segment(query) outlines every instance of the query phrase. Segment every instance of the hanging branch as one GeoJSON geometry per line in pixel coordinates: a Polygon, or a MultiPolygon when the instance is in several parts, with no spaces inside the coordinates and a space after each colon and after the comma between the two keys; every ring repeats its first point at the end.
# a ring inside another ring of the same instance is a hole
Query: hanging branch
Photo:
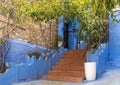
{"type": "MultiPolygon", "coordinates": [[[[0,19],[0,22],[7,23],[7,25],[15,26],[15,27],[20,29],[24,31],[26,30],[26,29],[15,24],[8,22],[8,23],[0,19]]],[[[7,26],[5,25],[3,26],[1,26],[0,29],[2,29],[7,26]]]]}
{"type": "MultiPolygon", "coordinates": [[[[10,48],[10,45],[7,40],[3,42],[6,42],[0,46],[0,55],[2,58],[1,62],[0,63],[0,73],[4,73],[5,72],[7,68],[5,64],[5,59],[8,52],[10,48]]],[[[1,40],[2,40],[2,39],[1,38],[1,40]]]]}

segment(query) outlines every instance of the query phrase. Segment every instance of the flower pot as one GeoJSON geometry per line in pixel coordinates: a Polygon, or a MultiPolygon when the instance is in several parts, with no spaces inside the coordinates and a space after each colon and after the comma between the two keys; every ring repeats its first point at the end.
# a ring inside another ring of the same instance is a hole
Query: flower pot
{"type": "Polygon", "coordinates": [[[96,79],[96,62],[86,62],[85,64],[84,62],[85,72],[86,80],[88,81],[92,81],[96,79]]]}

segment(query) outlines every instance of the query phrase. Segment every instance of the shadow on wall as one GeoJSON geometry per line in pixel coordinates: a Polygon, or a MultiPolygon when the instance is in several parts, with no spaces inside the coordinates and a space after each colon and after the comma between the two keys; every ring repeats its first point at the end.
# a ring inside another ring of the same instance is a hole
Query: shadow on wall
{"type": "MultiPolygon", "coordinates": [[[[6,66],[10,68],[8,69],[7,69],[5,73],[1,73],[0,76],[0,85],[12,85],[13,83],[17,83],[22,82],[34,80],[42,79],[43,75],[47,75],[48,72],[51,68],[53,66],[62,58],[65,53],[66,53],[67,49],[65,49],[62,47],[60,48],[56,51],[55,51],[53,55],[49,56],[48,56],[47,60],[44,60],[44,53],[46,49],[47,48],[45,48],[41,46],[37,46],[40,48],[36,49],[42,52],[43,52],[41,56],[37,59],[36,60],[36,56],[31,56],[31,58],[27,55],[26,54],[25,50],[28,51],[26,50],[31,51],[35,51],[33,50],[37,47],[34,45],[32,45],[22,41],[12,40],[10,40],[11,44],[11,49],[10,49],[8,54],[6,58],[7,58],[5,64],[6,62],[6,66]]],[[[52,52],[54,51],[49,51],[52,52]]]]}

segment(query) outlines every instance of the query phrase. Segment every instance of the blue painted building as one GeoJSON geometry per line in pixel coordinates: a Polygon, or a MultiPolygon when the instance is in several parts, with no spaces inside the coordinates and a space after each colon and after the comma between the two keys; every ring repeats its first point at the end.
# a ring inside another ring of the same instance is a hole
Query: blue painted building
{"type": "MultiPolygon", "coordinates": [[[[113,67],[120,67],[120,23],[116,23],[118,22],[114,23],[112,19],[110,17],[110,30],[109,43],[109,47],[110,59],[111,63],[112,61],[113,67]]],[[[120,20],[120,10],[119,10],[115,12],[116,16],[117,14],[116,19],[120,20]]]]}
{"type": "MultiPolygon", "coordinates": [[[[22,82],[34,80],[38,79],[42,79],[42,76],[47,74],[51,67],[57,63],[63,56],[67,51],[68,50],[62,47],[57,50],[49,50],[47,54],[48,55],[48,59],[46,60],[43,58],[47,49],[45,47],[41,46],[39,46],[27,43],[27,42],[16,40],[10,39],[9,41],[10,45],[10,49],[8,53],[5,61],[6,65],[10,68],[4,73],[1,73],[0,76],[0,85],[12,85],[13,83],[17,83],[22,82]],[[33,55],[31,59],[27,54],[30,52],[34,52],[35,51],[40,52],[41,54],[39,59],[36,59],[35,55],[34,57],[33,55]]],[[[87,55],[87,61],[90,62],[97,62],[97,77],[98,79],[105,70],[107,63],[111,61],[112,62],[114,67],[120,67],[120,29],[120,23],[111,23],[112,19],[110,17],[110,24],[109,43],[104,43],[99,46],[98,50],[96,50],[94,54],[92,54],[88,52],[87,55]]],[[[68,37],[69,44],[68,42],[68,48],[69,50],[73,50],[77,49],[77,41],[80,41],[80,37],[75,31],[75,30],[79,31],[80,23],[78,23],[77,19],[74,19],[70,24],[69,22],[69,26],[68,33],[69,31],[68,37]]],[[[64,18],[62,15],[61,18],[60,22],[58,26],[59,27],[58,31],[59,37],[60,35],[63,40],[64,28],[64,18]]],[[[84,42],[80,44],[81,48],[84,48],[85,44],[85,42],[84,42]]],[[[120,19],[120,15],[115,18],[120,19]]],[[[120,11],[119,11],[115,13],[118,14],[119,14],[120,11]]]]}
{"type": "MultiPolygon", "coordinates": [[[[80,24],[77,19],[77,18],[73,19],[72,21],[68,22],[68,31],[67,29],[68,32],[68,36],[67,34],[68,38],[68,48],[69,50],[73,50],[78,49],[78,45],[77,45],[80,40],[80,33],[79,35],[80,30],[79,27],[80,29],[80,24]]],[[[65,25],[64,22],[64,16],[61,16],[60,21],[58,27],[58,36],[60,36],[63,40],[64,36],[64,31],[66,28],[63,26],[65,25]]],[[[83,49],[85,45],[85,44],[84,40],[83,42],[81,42],[80,48],[83,49]]]]}
{"type": "Polygon", "coordinates": [[[66,49],[62,47],[55,51],[56,50],[49,50],[47,53],[47,60],[44,59],[44,56],[47,49],[45,47],[33,45],[34,44],[30,44],[26,42],[19,40],[10,39],[9,41],[10,45],[10,49],[6,57],[5,63],[8,68],[5,72],[6,73],[0,73],[0,85],[12,85],[14,83],[24,82],[34,80],[42,79],[43,75],[46,75],[48,72],[52,67],[54,65],[62,58],[65,53],[66,53],[67,49],[66,49]],[[41,54],[39,58],[38,60],[35,56],[32,56],[30,59],[30,56],[26,54],[30,52],[31,52],[35,52],[33,51],[39,51],[41,54]]]}
{"type": "MultiPolygon", "coordinates": [[[[98,49],[94,54],[88,53],[87,54],[87,61],[90,62],[88,61],[93,62],[97,62],[97,77],[98,79],[105,70],[107,68],[111,69],[112,68],[120,68],[120,28],[119,30],[120,26],[120,23],[114,22],[113,21],[113,20],[110,16],[109,18],[110,23],[109,26],[110,30],[109,31],[109,42],[107,43],[101,44],[101,45],[98,49]]],[[[120,10],[116,11],[115,14],[116,16],[117,14],[116,19],[118,19],[119,21],[120,17],[120,10]]]]}

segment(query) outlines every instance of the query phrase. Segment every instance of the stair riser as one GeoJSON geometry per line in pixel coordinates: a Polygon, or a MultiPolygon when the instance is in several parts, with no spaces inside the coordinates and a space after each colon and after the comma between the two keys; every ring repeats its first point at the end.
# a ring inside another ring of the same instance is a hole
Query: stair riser
{"type": "Polygon", "coordinates": [[[54,80],[58,81],[62,81],[75,82],[81,82],[82,80],[82,78],[71,77],[67,77],[61,76],[62,77],[54,76],[44,76],[44,79],[48,80],[52,80],[56,81],[54,80]]]}
{"type": "Polygon", "coordinates": [[[76,63],[58,63],[57,66],[80,66],[85,64],[82,63],[80,64],[76,63]]]}
{"type": "Polygon", "coordinates": [[[85,50],[70,50],[66,53],[81,53],[85,52],[85,50]]]}
{"type": "Polygon", "coordinates": [[[67,58],[68,59],[69,58],[78,59],[76,58],[81,59],[85,59],[83,55],[77,55],[79,56],[72,55],[74,56],[70,55],[71,56],[67,55],[62,58],[67,58]]]}
{"type": "Polygon", "coordinates": [[[83,60],[60,60],[60,62],[65,63],[83,63],[87,61],[83,60]]]}
{"type": "Polygon", "coordinates": [[[81,59],[82,60],[76,59],[77,60],[73,59],[63,59],[59,61],[62,62],[86,62],[86,60],[83,60],[81,59]]]}
{"type": "Polygon", "coordinates": [[[84,69],[53,69],[53,71],[84,71],[84,69]]]}
{"type": "Polygon", "coordinates": [[[64,68],[54,67],[53,70],[56,71],[84,71],[84,68],[64,68]]]}
{"type": "Polygon", "coordinates": [[[86,60],[86,58],[85,57],[75,56],[66,56],[61,59],[71,59],[78,60],[76,59],[86,60]]]}
{"type": "Polygon", "coordinates": [[[63,56],[82,56],[80,57],[84,56],[85,53],[75,53],[73,54],[66,54],[63,56]]]}
{"type": "Polygon", "coordinates": [[[67,72],[69,73],[63,72],[49,72],[48,75],[53,75],[60,76],[58,75],[62,76],[66,76],[77,77],[85,77],[85,74],[83,73],[78,72],[77,74],[77,72],[75,73],[67,72]]]}

